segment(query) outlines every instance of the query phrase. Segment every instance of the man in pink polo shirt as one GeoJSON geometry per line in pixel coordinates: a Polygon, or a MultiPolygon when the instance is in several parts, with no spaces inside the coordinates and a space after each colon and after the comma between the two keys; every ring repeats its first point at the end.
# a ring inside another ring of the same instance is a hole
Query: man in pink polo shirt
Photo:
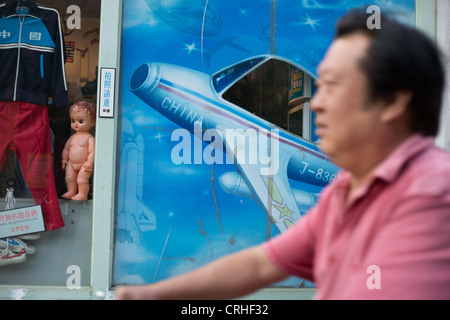
{"type": "Polygon", "coordinates": [[[319,67],[318,89],[310,105],[317,115],[317,133],[321,140],[320,147],[342,170],[337,179],[325,188],[316,207],[301,219],[287,232],[263,244],[220,259],[204,267],[181,276],[150,285],[134,287],[119,287],[115,295],[120,299],[222,299],[242,296],[292,275],[313,281],[317,286],[316,299],[450,299],[450,154],[434,147],[434,137],[437,133],[443,89],[444,74],[438,51],[430,41],[418,31],[382,17],[380,29],[368,29],[365,11],[352,11],[339,21],[335,39],[319,67]]]}

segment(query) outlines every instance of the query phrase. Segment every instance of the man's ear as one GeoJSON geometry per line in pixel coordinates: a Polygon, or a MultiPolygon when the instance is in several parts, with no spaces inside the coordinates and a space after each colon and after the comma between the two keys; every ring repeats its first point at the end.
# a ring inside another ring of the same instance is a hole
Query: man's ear
{"type": "Polygon", "coordinates": [[[395,93],[393,101],[386,105],[383,111],[382,116],[382,120],[387,123],[394,121],[404,116],[408,113],[408,107],[410,102],[412,98],[412,93],[408,91],[399,91],[395,93]]]}

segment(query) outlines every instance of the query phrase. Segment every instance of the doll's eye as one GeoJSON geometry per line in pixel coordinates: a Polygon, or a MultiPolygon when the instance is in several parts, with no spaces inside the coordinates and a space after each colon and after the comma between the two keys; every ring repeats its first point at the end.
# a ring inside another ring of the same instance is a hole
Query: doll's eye
{"type": "Polygon", "coordinates": [[[74,123],[76,122],[72,119],[71,122],[74,123]]]}
{"type": "Polygon", "coordinates": [[[84,123],[84,120],[80,120],[79,123],[82,124],[84,123]]]}

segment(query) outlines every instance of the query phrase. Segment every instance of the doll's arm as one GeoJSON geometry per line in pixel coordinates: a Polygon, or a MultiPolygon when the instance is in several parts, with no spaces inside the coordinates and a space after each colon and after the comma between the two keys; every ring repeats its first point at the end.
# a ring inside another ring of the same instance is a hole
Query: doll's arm
{"type": "Polygon", "coordinates": [[[88,141],[88,156],[86,161],[84,165],[86,171],[92,171],[93,169],[94,162],[95,144],[95,138],[91,136],[88,141]]]}
{"type": "Polygon", "coordinates": [[[72,137],[70,137],[67,141],[64,148],[62,152],[62,167],[64,170],[68,162],[69,158],[70,142],[72,137]]]}

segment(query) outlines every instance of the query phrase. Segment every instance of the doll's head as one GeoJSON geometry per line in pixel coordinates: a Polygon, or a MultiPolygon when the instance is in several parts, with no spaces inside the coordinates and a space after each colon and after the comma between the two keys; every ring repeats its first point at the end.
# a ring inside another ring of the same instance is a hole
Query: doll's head
{"type": "Polygon", "coordinates": [[[94,106],[90,103],[85,101],[79,101],[74,104],[70,107],[69,112],[71,120],[71,126],[73,130],[77,131],[88,131],[94,127],[96,118],[96,110],[94,106]]]}

